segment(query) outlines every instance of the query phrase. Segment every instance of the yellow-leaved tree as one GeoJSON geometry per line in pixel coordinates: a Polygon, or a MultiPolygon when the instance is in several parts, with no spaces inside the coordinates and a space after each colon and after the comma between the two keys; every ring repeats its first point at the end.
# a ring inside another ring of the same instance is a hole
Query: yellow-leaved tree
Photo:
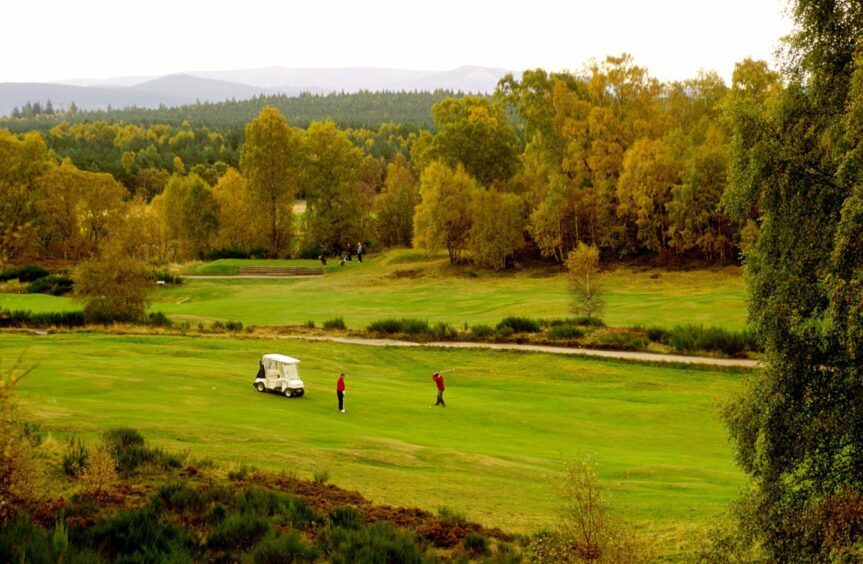
{"type": "Polygon", "coordinates": [[[292,208],[297,192],[301,148],[300,141],[278,109],[268,106],[245,127],[245,138],[240,157],[240,168],[260,208],[258,218],[267,226],[268,244],[272,253],[277,256],[282,254],[288,249],[292,231],[292,208]]]}
{"type": "Polygon", "coordinates": [[[472,224],[471,204],[478,187],[476,181],[467,174],[461,164],[454,170],[439,162],[433,162],[423,172],[420,181],[420,192],[421,202],[416,209],[414,219],[414,246],[425,249],[430,252],[443,248],[447,249],[451,264],[457,263],[467,245],[472,224]]]}
{"type": "Polygon", "coordinates": [[[213,194],[218,204],[219,212],[219,229],[216,241],[216,247],[240,249],[247,251],[267,245],[267,226],[259,220],[259,215],[256,211],[255,198],[248,188],[246,181],[236,169],[230,167],[225,174],[220,178],[213,190],[213,194]]]}
{"type": "Polygon", "coordinates": [[[572,311],[577,315],[583,315],[591,317],[600,317],[605,307],[604,291],[599,279],[600,264],[599,259],[599,251],[597,247],[589,246],[583,243],[579,243],[578,247],[569,253],[566,261],[572,297],[572,311]]]}
{"type": "Polygon", "coordinates": [[[488,191],[480,190],[475,191],[472,213],[473,217],[469,243],[473,258],[481,266],[499,271],[507,267],[507,260],[524,242],[523,232],[525,222],[522,210],[522,201],[516,194],[504,193],[496,189],[488,191]]]}
{"type": "Polygon", "coordinates": [[[420,201],[417,181],[404,157],[398,155],[394,161],[387,166],[384,186],[380,194],[375,201],[377,235],[381,243],[385,245],[397,245],[410,246],[413,232],[413,218],[416,207],[420,201]]]}

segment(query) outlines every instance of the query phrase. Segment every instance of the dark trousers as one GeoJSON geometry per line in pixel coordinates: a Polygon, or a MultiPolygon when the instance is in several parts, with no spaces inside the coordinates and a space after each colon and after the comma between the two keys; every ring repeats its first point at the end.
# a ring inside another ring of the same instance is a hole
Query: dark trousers
{"type": "Polygon", "coordinates": [[[338,402],[338,409],[341,411],[343,409],[344,399],[344,392],[340,391],[337,392],[338,402]]]}
{"type": "Polygon", "coordinates": [[[437,401],[435,405],[440,405],[445,407],[446,405],[443,399],[443,394],[444,390],[438,390],[437,395],[437,401]]]}

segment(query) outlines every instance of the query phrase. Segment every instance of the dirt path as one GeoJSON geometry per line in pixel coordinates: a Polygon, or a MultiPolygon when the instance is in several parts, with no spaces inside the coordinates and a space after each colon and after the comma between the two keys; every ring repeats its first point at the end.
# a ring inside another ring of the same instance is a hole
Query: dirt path
{"type": "Polygon", "coordinates": [[[730,359],[690,356],[650,353],[561,347],[540,345],[490,343],[460,342],[440,342],[420,343],[389,339],[375,339],[348,337],[300,336],[281,336],[286,339],[301,339],[317,341],[329,341],[341,343],[374,346],[428,347],[449,348],[466,348],[538,352],[633,361],[688,364],[753,369],[759,367],[759,361],[744,359],[730,359]]]}

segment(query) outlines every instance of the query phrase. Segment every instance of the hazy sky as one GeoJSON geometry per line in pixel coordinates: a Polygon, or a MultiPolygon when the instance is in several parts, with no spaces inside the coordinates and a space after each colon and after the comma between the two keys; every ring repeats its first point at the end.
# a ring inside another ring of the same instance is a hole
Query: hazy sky
{"type": "Polygon", "coordinates": [[[747,57],[771,59],[779,38],[791,30],[784,0],[527,0],[519,2],[475,0],[240,0],[236,1],[212,0],[41,0],[37,2],[13,1],[2,6],[4,56],[0,62],[0,82],[50,81],[75,78],[102,78],[133,75],[158,75],[181,72],[283,66],[300,68],[369,66],[433,70],[479,65],[517,70],[540,67],[550,70],[580,70],[589,59],[628,51],[655,76],[663,80],[693,77],[699,69],[715,70],[729,80],[735,62],[747,57]]]}

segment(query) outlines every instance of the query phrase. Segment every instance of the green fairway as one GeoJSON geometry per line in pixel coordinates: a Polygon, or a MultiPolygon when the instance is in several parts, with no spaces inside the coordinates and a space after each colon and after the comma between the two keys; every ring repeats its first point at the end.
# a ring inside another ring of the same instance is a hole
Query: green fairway
{"type": "MultiPolygon", "coordinates": [[[[425,260],[416,253],[402,252],[340,267],[329,266],[324,277],[280,280],[241,279],[189,280],[182,287],[160,289],[153,308],[172,316],[194,319],[236,320],[258,325],[299,324],[312,320],[318,323],[341,316],[349,327],[363,327],[378,319],[397,317],[413,317],[457,325],[494,324],[507,316],[528,316],[540,319],[569,316],[570,299],[564,274],[537,276],[536,271],[499,275],[483,273],[473,276],[459,276],[441,266],[441,260],[425,260]]],[[[744,286],[738,270],[734,268],[680,272],[619,268],[604,275],[609,296],[605,318],[608,325],[625,326],[637,325],[670,327],[678,324],[693,323],[739,330],[745,325],[744,286]]],[[[218,268],[237,267],[233,261],[220,262],[218,268]]]]}
{"type": "Polygon", "coordinates": [[[81,305],[66,297],[58,297],[42,294],[16,294],[0,293],[0,308],[10,310],[28,310],[35,313],[72,311],[81,309],[81,305]]]}
{"type": "MultiPolygon", "coordinates": [[[[280,260],[258,259],[221,259],[196,265],[189,267],[183,271],[183,275],[237,275],[240,266],[282,266],[314,268],[320,268],[323,266],[319,260],[300,260],[284,259],[280,260]]],[[[339,268],[338,260],[328,263],[325,269],[330,271],[334,271],[339,268]]]]}
{"type": "MultiPolygon", "coordinates": [[[[302,324],[312,319],[319,325],[326,320],[341,316],[349,327],[364,327],[374,320],[397,317],[413,317],[457,325],[495,324],[506,316],[561,317],[569,315],[570,299],[564,274],[541,274],[534,271],[500,274],[447,269],[444,261],[411,251],[396,251],[361,263],[354,262],[343,267],[328,264],[325,276],[288,279],[187,279],[182,286],[158,288],[153,294],[153,309],[179,319],[241,321],[246,324],[269,325],[302,324]]],[[[745,326],[745,301],[743,279],[734,267],[680,272],[619,267],[604,274],[608,303],[604,318],[611,326],[670,326],[692,323],[738,330],[745,326]]],[[[71,299],[36,295],[0,294],[0,308],[29,309],[35,312],[62,311],[79,308],[71,299]]],[[[213,275],[235,273],[239,265],[314,266],[316,261],[255,261],[223,260],[196,266],[191,271],[213,275]]]]}
{"type": "Polygon", "coordinates": [[[7,363],[21,355],[36,369],[19,387],[24,410],[58,437],[76,433],[91,439],[108,428],[123,425],[135,427],[158,445],[236,466],[243,464],[310,477],[315,470],[328,470],[334,483],[358,490],[377,501],[432,509],[445,505],[466,513],[470,518],[512,530],[530,532],[552,522],[556,506],[554,485],[559,478],[560,461],[595,453],[601,477],[615,492],[615,502],[632,520],[652,525],[665,536],[679,537],[708,523],[738,491],[743,477],[734,466],[726,434],[716,416],[716,402],[738,390],[742,377],[739,373],[643,366],[533,353],[379,348],[306,341],[85,334],[34,336],[7,334],[0,337],[0,357],[7,363]],[[256,392],[251,385],[261,353],[278,352],[299,357],[308,395],[300,400],[256,392]],[[431,408],[435,397],[432,370],[456,367],[447,377],[446,408],[431,408]],[[346,414],[337,413],[334,386],[338,371],[347,372],[346,414]]]}
{"type": "MultiPolygon", "coordinates": [[[[570,299],[565,274],[528,271],[501,274],[449,268],[445,260],[410,251],[395,251],[358,263],[328,265],[323,276],[282,279],[239,278],[187,279],[181,286],[156,288],[151,309],[164,312],[175,319],[241,321],[247,325],[297,325],[312,320],[319,326],[325,321],[341,316],[349,328],[363,328],[376,319],[411,317],[457,325],[495,324],[506,316],[527,316],[535,318],[558,318],[570,315],[570,299]]],[[[603,274],[607,293],[606,323],[612,326],[671,326],[692,323],[740,331],[745,325],[745,295],[743,279],[736,267],[683,271],[621,267],[603,274]]],[[[37,295],[0,294],[0,306],[9,309],[30,309],[35,312],[70,310],[79,307],[69,299],[37,295]]],[[[193,267],[194,273],[233,275],[240,264],[253,265],[315,266],[316,261],[256,261],[222,260],[193,267]]]]}

